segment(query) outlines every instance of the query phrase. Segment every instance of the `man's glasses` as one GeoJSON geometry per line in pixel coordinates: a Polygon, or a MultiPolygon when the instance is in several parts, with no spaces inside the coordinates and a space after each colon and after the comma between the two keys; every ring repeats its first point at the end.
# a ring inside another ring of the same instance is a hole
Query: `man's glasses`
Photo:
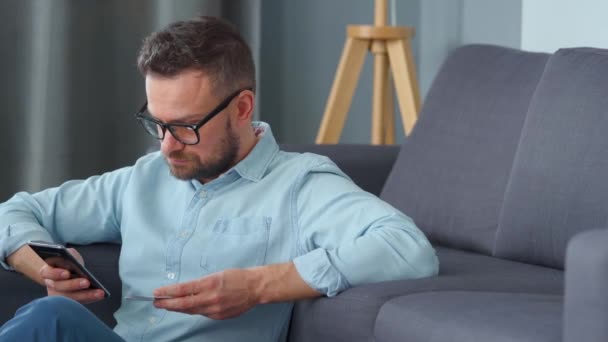
{"type": "Polygon", "coordinates": [[[159,140],[163,140],[168,129],[175,139],[186,145],[197,145],[200,141],[199,129],[213,118],[223,111],[231,102],[236,97],[245,90],[252,90],[252,88],[243,88],[231,94],[216,107],[199,122],[195,124],[190,124],[174,123],[170,124],[164,123],[152,117],[147,108],[147,101],[141,108],[135,115],[135,116],[147,133],[159,140]]]}

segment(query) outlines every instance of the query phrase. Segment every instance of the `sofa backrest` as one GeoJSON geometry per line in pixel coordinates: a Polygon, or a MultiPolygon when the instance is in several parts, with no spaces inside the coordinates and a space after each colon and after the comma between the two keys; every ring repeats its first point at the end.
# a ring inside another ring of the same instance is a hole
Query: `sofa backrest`
{"type": "Polygon", "coordinates": [[[563,268],[566,243],[574,234],[588,229],[608,227],[608,50],[580,48],[559,50],[551,56],[530,105],[507,190],[497,236],[495,255],[501,257],[552,267],[563,268]]]}
{"type": "Polygon", "coordinates": [[[447,59],[437,76],[425,100],[422,112],[413,132],[403,145],[395,165],[384,186],[381,197],[410,216],[434,243],[491,254],[493,249],[499,214],[503,203],[504,193],[529,103],[545,66],[548,55],[486,45],[470,45],[458,49],[447,59]]]}

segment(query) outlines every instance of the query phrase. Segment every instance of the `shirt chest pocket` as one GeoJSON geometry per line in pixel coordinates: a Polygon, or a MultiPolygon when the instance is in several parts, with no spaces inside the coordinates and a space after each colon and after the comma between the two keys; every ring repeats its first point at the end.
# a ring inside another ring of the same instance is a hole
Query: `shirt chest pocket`
{"type": "Polygon", "coordinates": [[[271,222],[271,217],[237,217],[239,218],[222,219],[218,220],[212,227],[207,239],[204,243],[205,247],[201,261],[201,267],[210,273],[216,272],[232,268],[244,268],[263,265],[265,262],[268,245],[271,222]]]}

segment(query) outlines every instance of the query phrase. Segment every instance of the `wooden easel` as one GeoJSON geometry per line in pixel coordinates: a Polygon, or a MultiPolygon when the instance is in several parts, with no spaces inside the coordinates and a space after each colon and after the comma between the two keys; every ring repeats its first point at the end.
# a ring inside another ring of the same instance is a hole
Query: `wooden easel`
{"type": "Polygon", "coordinates": [[[415,124],[420,107],[420,99],[410,42],[415,30],[409,27],[386,26],[387,18],[387,0],[375,0],[375,18],[373,26],[348,25],[347,30],[347,37],[343,52],[338,66],[316,141],[317,144],[325,144],[338,143],[359,77],[362,66],[368,49],[375,55],[374,67],[371,140],[371,144],[394,144],[394,113],[392,91],[390,87],[390,70],[392,73],[405,134],[409,135],[415,124]]]}

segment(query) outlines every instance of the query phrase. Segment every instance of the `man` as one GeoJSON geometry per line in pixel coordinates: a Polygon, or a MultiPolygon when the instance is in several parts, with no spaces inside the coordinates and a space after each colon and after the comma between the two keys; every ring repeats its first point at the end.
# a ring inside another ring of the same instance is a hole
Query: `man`
{"type": "Polygon", "coordinates": [[[141,157],[135,165],[81,181],[74,181],[34,194],[20,193],[0,206],[0,255],[11,267],[47,287],[49,297],[30,303],[0,330],[0,340],[33,340],[42,335],[44,340],[177,341],[285,341],[293,300],[335,295],[349,287],[371,282],[436,275],[438,266],[432,246],[407,216],[353,184],[329,159],[317,155],[280,152],[268,124],[252,121],[255,90],[255,71],[249,48],[235,28],[220,19],[204,17],[171,25],[145,39],[137,64],[145,78],[147,102],[136,116],[148,133],[161,141],[161,151],[141,157]],[[26,244],[28,239],[80,244],[96,242],[122,243],[119,267],[123,296],[140,295],[170,296],[153,302],[132,301],[125,298],[115,316],[118,324],[112,332],[80,304],[102,300],[103,292],[91,288],[87,279],[69,279],[69,271],[43,263],[26,244]]]}

